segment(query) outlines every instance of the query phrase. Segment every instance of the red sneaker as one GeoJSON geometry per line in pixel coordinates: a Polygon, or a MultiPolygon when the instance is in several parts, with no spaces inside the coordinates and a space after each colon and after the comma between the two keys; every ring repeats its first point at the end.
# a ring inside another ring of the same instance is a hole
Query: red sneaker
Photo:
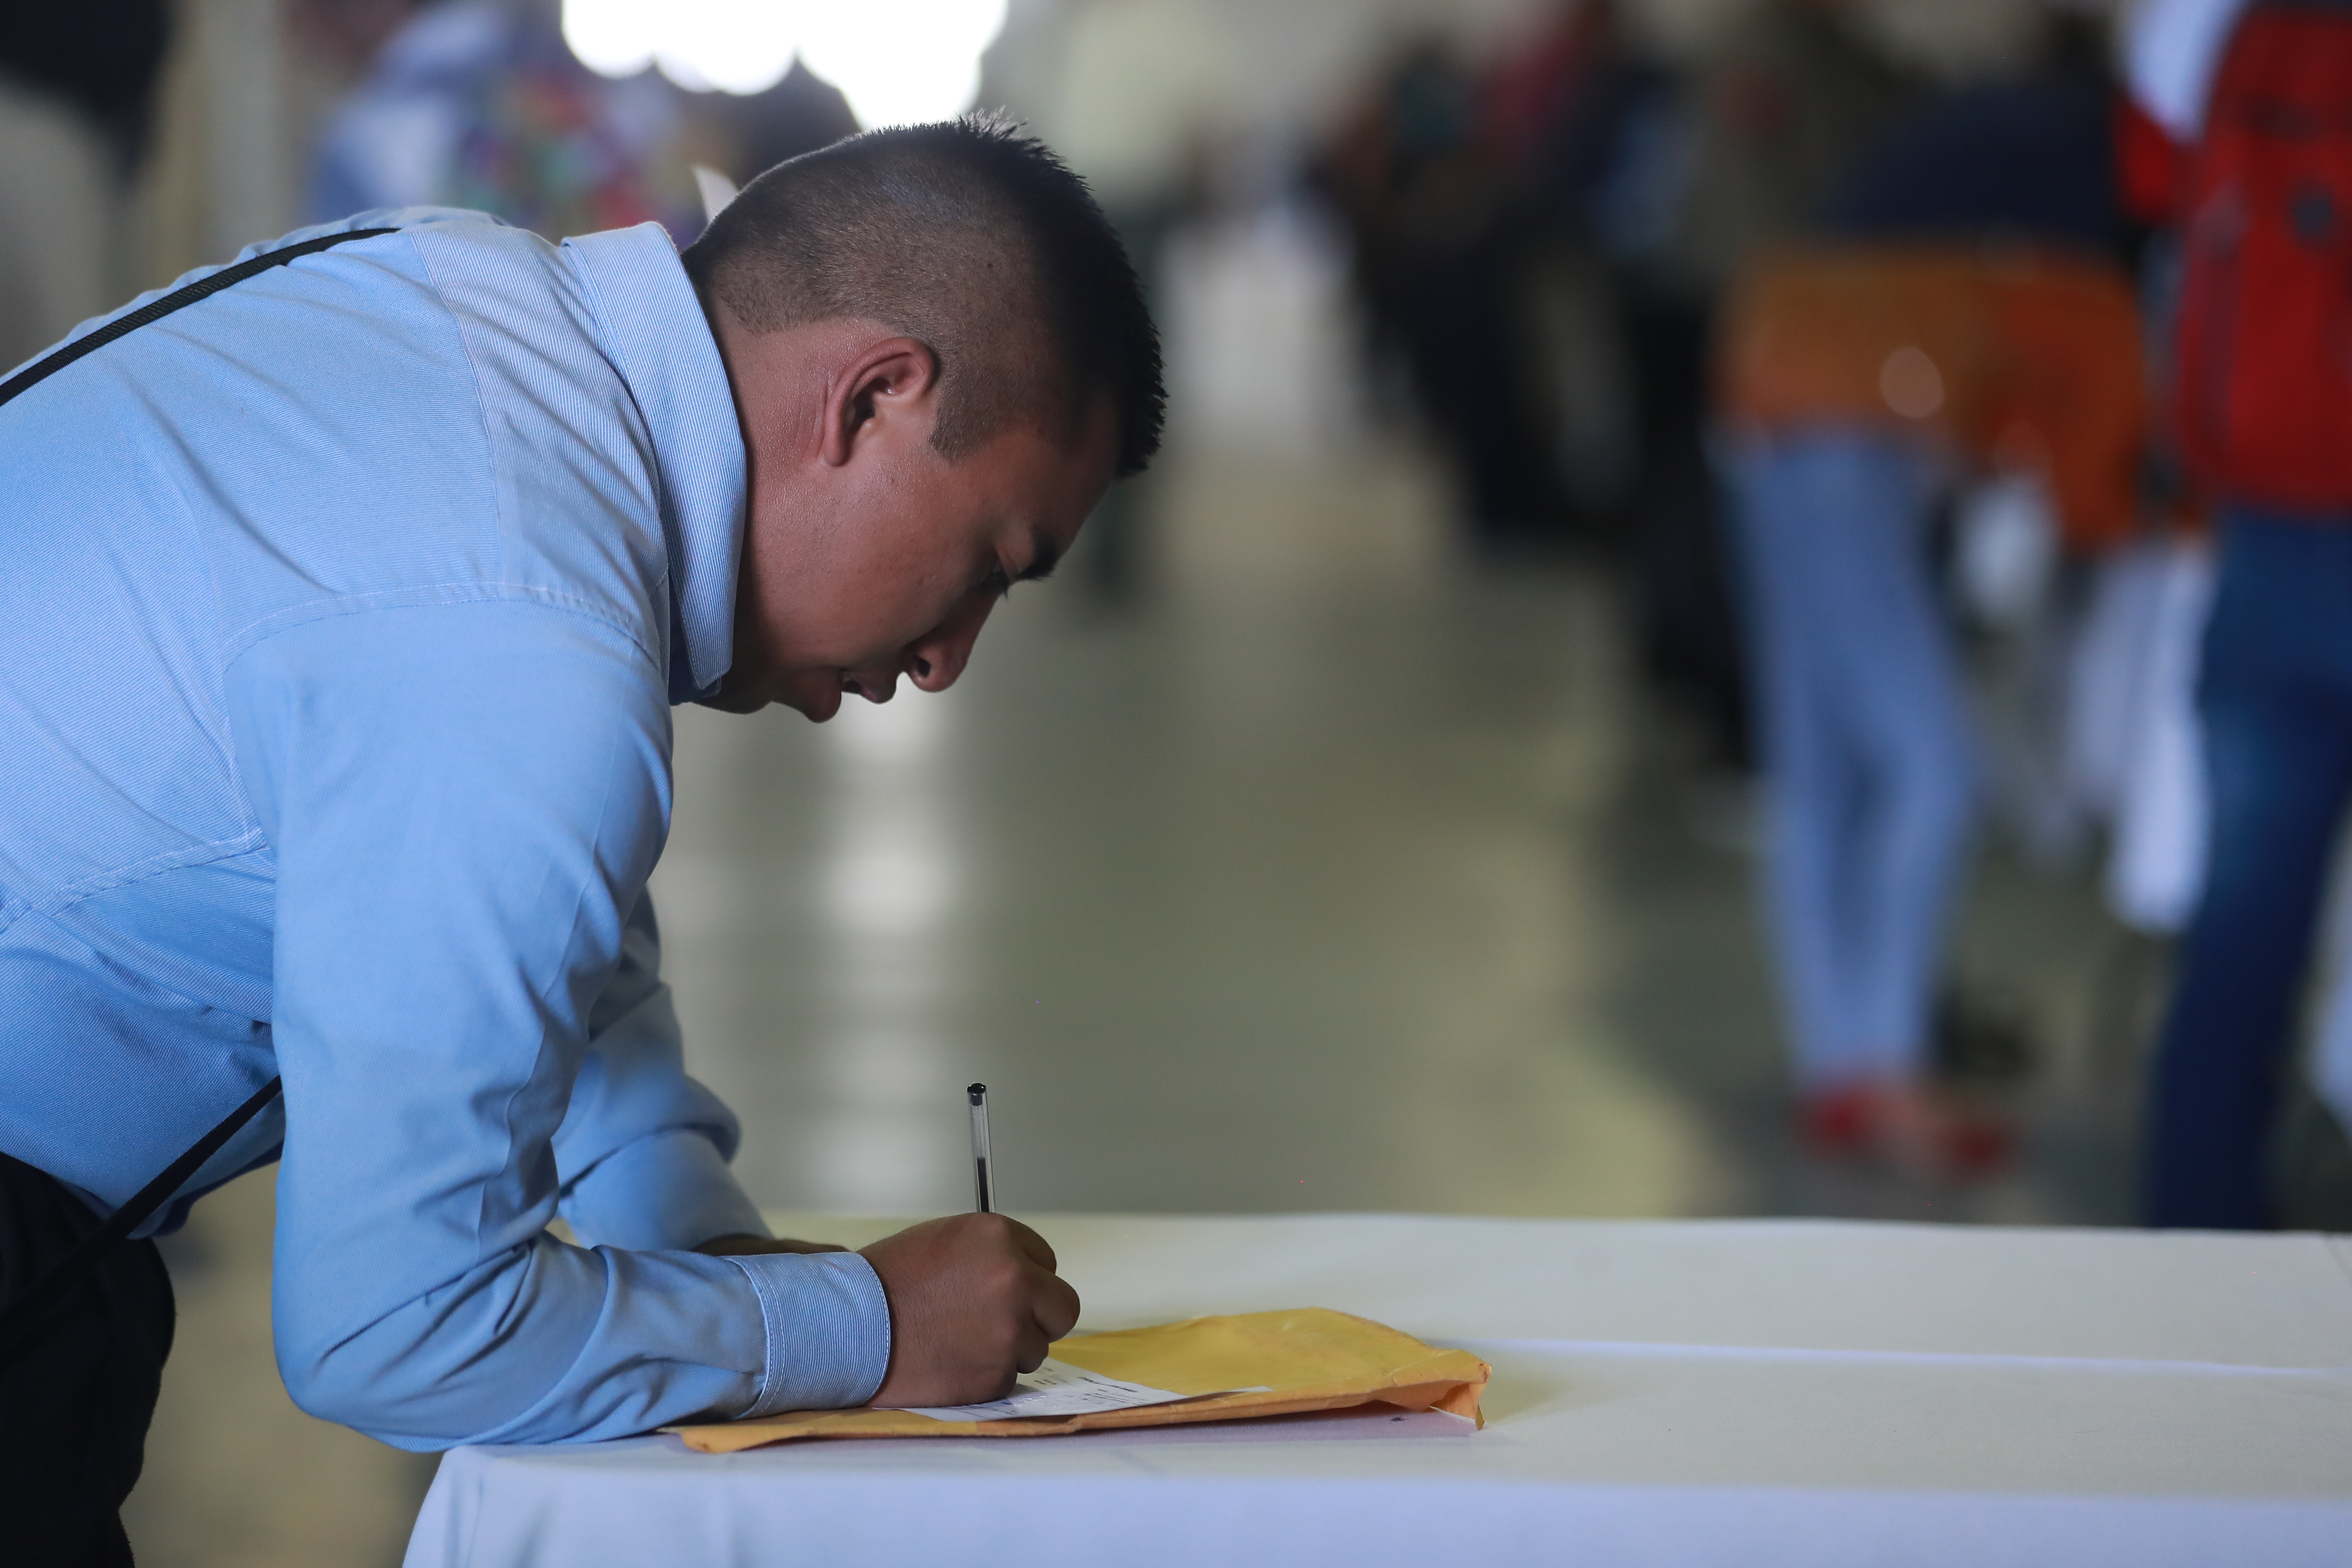
{"type": "Polygon", "coordinates": [[[1811,1152],[1828,1157],[1848,1157],[1865,1152],[1874,1142],[1876,1089],[1868,1083],[1856,1083],[1805,1095],[1798,1110],[1799,1131],[1802,1141],[1811,1152]]]}
{"type": "Polygon", "coordinates": [[[1857,1083],[1808,1096],[1800,1106],[1800,1131],[1807,1148],[1818,1155],[1836,1157],[1871,1156],[1914,1178],[1941,1181],[1974,1181],[1995,1173],[2008,1163],[2013,1152],[2013,1136],[2003,1122],[1931,1089],[1906,1083],[1857,1083]]]}

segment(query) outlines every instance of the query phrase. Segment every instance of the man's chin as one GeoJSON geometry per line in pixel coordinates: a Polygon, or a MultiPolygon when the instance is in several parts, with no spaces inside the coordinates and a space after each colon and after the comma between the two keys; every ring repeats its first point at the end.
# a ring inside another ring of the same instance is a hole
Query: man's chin
{"type": "Polygon", "coordinates": [[[824,682],[810,681],[800,687],[775,690],[762,690],[723,683],[718,691],[698,700],[699,705],[727,712],[750,715],[777,702],[798,711],[814,722],[822,723],[835,717],[843,703],[844,692],[833,679],[824,682]]]}
{"type": "Polygon", "coordinates": [[[826,686],[805,691],[786,692],[778,696],[777,700],[800,712],[812,722],[824,723],[835,717],[842,706],[845,695],[839,686],[826,686]]]}

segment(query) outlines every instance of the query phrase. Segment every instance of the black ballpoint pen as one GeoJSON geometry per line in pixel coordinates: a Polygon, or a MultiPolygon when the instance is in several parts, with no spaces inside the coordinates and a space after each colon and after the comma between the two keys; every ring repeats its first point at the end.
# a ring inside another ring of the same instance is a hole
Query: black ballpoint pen
{"type": "Polygon", "coordinates": [[[967,1088],[975,1184],[975,1212],[994,1213],[990,1137],[986,1085],[973,1082],[967,1088]]]}

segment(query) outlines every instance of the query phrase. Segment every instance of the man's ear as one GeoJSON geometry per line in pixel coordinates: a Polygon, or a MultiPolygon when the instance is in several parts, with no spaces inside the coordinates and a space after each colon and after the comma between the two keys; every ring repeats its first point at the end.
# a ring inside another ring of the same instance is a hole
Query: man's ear
{"type": "Polygon", "coordinates": [[[888,431],[928,441],[935,417],[940,369],[935,355],[924,343],[908,336],[892,336],[869,342],[846,363],[828,385],[821,457],[828,466],[845,466],[862,445],[888,431]]]}

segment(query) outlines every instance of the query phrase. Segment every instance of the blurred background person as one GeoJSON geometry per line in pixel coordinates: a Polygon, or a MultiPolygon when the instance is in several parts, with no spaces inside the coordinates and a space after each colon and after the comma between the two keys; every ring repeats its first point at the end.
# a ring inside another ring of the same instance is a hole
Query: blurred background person
{"type": "Polygon", "coordinates": [[[588,70],[566,47],[555,5],[538,0],[300,0],[291,15],[298,37],[356,79],[320,127],[307,201],[310,221],[325,221],[375,208],[440,205],[486,210],[551,238],[659,220],[682,245],[700,231],[703,209],[691,174],[677,94],[653,71],[614,80],[588,70]]]}
{"type": "Polygon", "coordinates": [[[2070,535],[2090,542],[2130,528],[2144,418],[2137,317],[2127,278],[2110,262],[2062,252],[1984,254],[1970,247],[1822,246],[1758,263],[1735,296],[1725,338],[1726,452],[1759,690],[1768,836],[1767,900],[1797,1055],[1803,1134],[1821,1152],[1875,1152],[1923,1173],[1979,1173],[1998,1161],[2003,1141],[1994,1125],[1937,1090],[1930,1055],[1933,994],[1980,771],[1959,658],[1932,566],[1929,529],[1952,481],[1972,471],[2046,497],[2070,535]]]}
{"type": "MultiPolygon", "coordinates": [[[[2209,795],[2208,860],[2202,896],[2180,951],[2174,998],[2158,1044],[2151,1092],[2147,1209],[2155,1225],[2255,1229],[2278,1213],[2266,1162],[2329,867],[2352,784],[2352,468],[2351,300],[2342,283],[2352,258],[2352,136],[2340,110],[2352,98],[2352,16],[2338,7],[2257,3],[2239,13],[2217,58],[2184,48],[2181,99],[2197,103],[2196,80],[2208,81],[2178,184],[2185,256],[2172,415],[2192,479],[2216,499],[2221,521],[2219,582],[2203,647],[2199,691],[2209,795]]],[[[2208,15],[2197,38],[2221,37],[2208,15]]]]}
{"type": "Polygon", "coordinates": [[[1877,1153],[1918,1174],[1982,1173],[2004,1152],[1999,1131],[1931,1092],[1928,1053],[1932,995],[1973,806],[1978,767],[1958,664],[1930,575],[1928,532],[1945,475],[1939,430],[1905,427],[1944,412],[1948,374],[1958,373],[1969,334],[1923,331],[1969,310],[1969,268],[1860,252],[1785,260],[1754,273],[1726,325],[1730,435],[1726,459],[1758,697],[1766,836],[1765,899],[1795,1058],[1801,1134],[1817,1153],[1877,1153]]]}
{"type": "Polygon", "coordinates": [[[2030,243],[2063,247],[2128,265],[2136,257],[2140,232],[2126,216],[2118,186],[2114,124],[2120,107],[2109,59],[2110,43],[2105,24],[2096,16],[2058,10],[2042,20],[2035,55],[2014,72],[1939,92],[1890,121],[1824,204],[1823,228],[1838,235],[1941,239],[1973,244],[2030,243]]]}
{"type": "MultiPolygon", "coordinates": [[[[2082,563],[2066,652],[2063,774],[2072,805],[2105,834],[2100,893],[2117,927],[2101,971],[2092,1047],[2101,1074],[2119,1082],[2138,1078],[2165,997],[2171,945],[2194,912],[2205,870],[2206,791],[2195,696],[2198,658],[2214,583],[2210,504],[2187,477],[2170,421],[2152,417],[2143,461],[2140,529],[2105,545],[2082,563]]],[[[2137,266],[2144,363],[2152,410],[2170,405],[2181,259],[2175,206],[2182,146],[2194,142],[2207,79],[2240,0],[2152,0],[2123,15],[2114,44],[2123,88],[2112,121],[2117,196],[2138,239],[2137,266]]]]}
{"type": "Polygon", "coordinates": [[[1651,263],[1639,343],[1646,378],[1655,383],[1644,501],[1633,544],[1631,578],[1643,653],[1649,673],[1698,717],[1715,757],[1738,767],[1749,757],[1747,679],[1716,488],[1704,452],[1711,317],[1717,297],[1760,247],[1807,233],[1877,135],[1922,89],[1864,28],[1862,6],[1848,0],[1763,0],[1742,8],[1708,47],[1680,97],[1679,172],[1651,263]]]}
{"type": "Polygon", "coordinates": [[[1491,553],[1545,541],[1557,531],[1562,508],[1556,483],[1529,420],[1532,402],[1517,337],[1510,281],[1514,236],[1510,171],[1490,131],[1477,73],[1447,40],[1426,36],[1406,44],[1389,59],[1345,118],[1322,165],[1322,182],[1346,216],[1353,240],[1355,271],[1376,355],[1391,356],[1404,370],[1417,412],[1437,436],[1454,468],[1472,543],[1491,553]]]}
{"type": "MultiPolygon", "coordinates": [[[[1798,1058],[1804,1135],[1822,1152],[1874,1150],[1914,1170],[1967,1173],[1994,1163],[2003,1142],[1996,1127],[1934,1088],[1932,997],[1986,748],[1970,720],[1961,664],[1931,557],[1931,530],[1954,479],[1987,474],[1974,514],[1982,542],[2030,558],[2056,545],[2003,536],[2064,533],[2084,552],[2112,543],[2135,527],[2144,394],[2128,259],[2133,237],[2116,199],[2101,36],[2076,18],[2053,22],[2041,68],[2020,79],[1948,93],[1894,123],[1828,206],[1822,228],[1847,239],[1749,263],[1726,356],[1737,437],[1728,452],[1763,727],[1771,916],[1798,1058]]],[[[2033,618],[2041,585],[1985,587],[2033,618]]]]}
{"type": "Polygon", "coordinates": [[[0,7],[0,366],[26,361],[80,321],[109,308],[130,280],[121,264],[126,195],[149,142],[156,83],[171,31],[166,0],[97,0],[68,5],[10,0],[0,7]]]}
{"type": "Polygon", "coordinates": [[[1653,130],[1672,96],[1669,73],[1632,35],[1622,7],[1609,0],[1569,0],[1553,7],[1489,64],[1484,91],[1488,134],[1511,178],[1513,259],[1508,280],[1533,427],[1560,494],[1566,542],[1586,556],[1617,554],[1633,522],[1643,473],[1647,367],[1637,355],[1631,321],[1639,293],[1626,263],[1640,248],[1641,208],[1656,200],[1662,174],[1653,130]]]}
{"type": "MultiPolygon", "coordinates": [[[[2082,323],[2053,322],[2058,342],[2088,326],[2095,342],[2036,362],[2039,374],[2103,369],[2077,385],[2046,388],[2032,416],[1997,437],[2006,448],[1945,496],[1931,543],[1948,626],[1967,657],[1982,805],[2005,839],[2047,873],[2081,862],[2095,825],[2129,786],[2092,787],[2070,767],[2084,746],[2076,731],[2145,701],[2137,661],[2092,691],[2077,668],[2085,645],[2081,586],[2147,537],[2137,495],[2147,461],[2137,353],[2111,329],[2126,321],[2145,230],[2126,214],[2119,187],[2116,123],[2121,107],[2105,18],[2060,5],[2036,17],[2026,51],[2009,70],[1933,93],[1893,121],[1824,209],[1824,231],[1853,240],[1975,247],[2020,258],[2053,252],[2103,263],[2105,300],[2121,302],[2082,323]],[[2107,465],[2094,493],[2050,494],[2050,431],[2061,421],[2070,459],[2086,438],[2100,443],[2107,465]]],[[[2017,1078],[2042,1048],[1988,987],[1948,973],[1938,982],[1933,1047],[1938,1065],[1964,1076],[2017,1078]]],[[[2147,574],[2125,578],[2137,591],[2147,574]]]]}

